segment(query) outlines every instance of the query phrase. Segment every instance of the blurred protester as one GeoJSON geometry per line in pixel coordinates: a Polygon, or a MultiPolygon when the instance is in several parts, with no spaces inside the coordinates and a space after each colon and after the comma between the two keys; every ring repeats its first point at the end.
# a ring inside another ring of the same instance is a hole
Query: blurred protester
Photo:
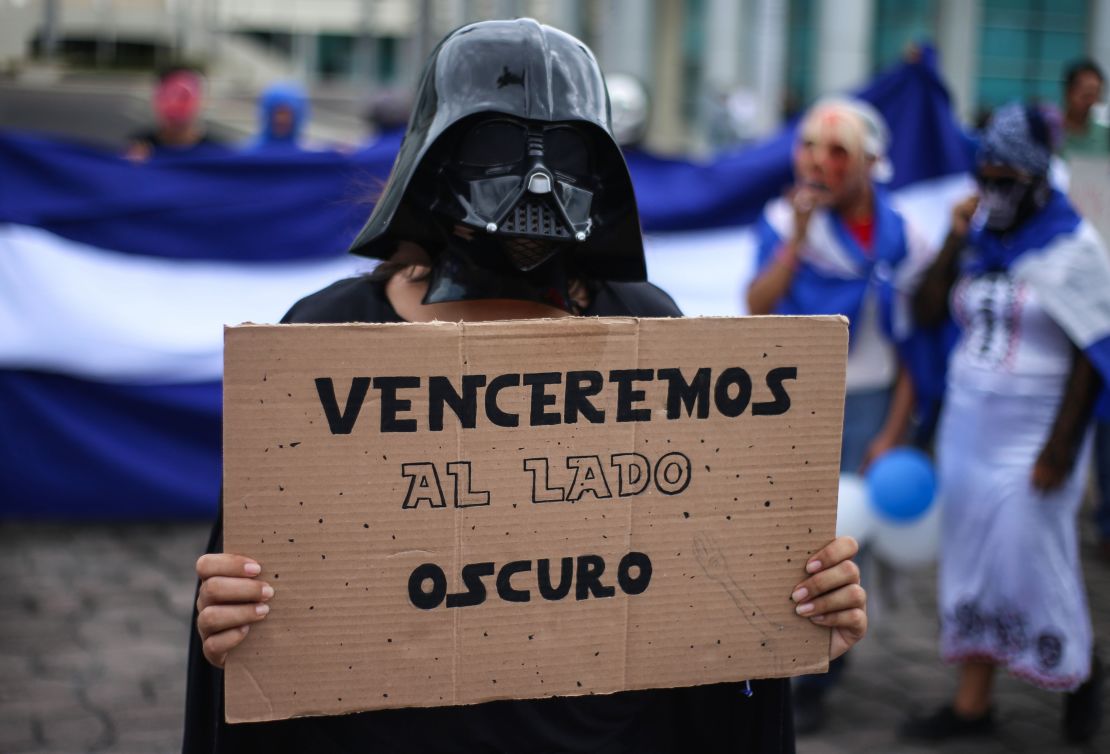
{"type": "MultiPolygon", "coordinates": [[[[1081,60],[1070,65],[1065,72],[1064,84],[1065,136],[1063,154],[1065,158],[1077,156],[1110,156],[1110,128],[1093,120],[1091,114],[1094,105],[1101,100],[1104,92],[1104,76],[1098,65],[1090,60],[1081,60]]],[[[1095,457],[1098,499],[1095,514],[1101,557],[1110,564],[1110,421],[1100,421],[1096,423],[1095,442],[1095,457]]]]}
{"type": "Polygon", "coordinates": [[[925,240],[892,206],[886,194],[875,182],[888,180],[892,169],[885,155],[890,138],[881,115],[864,101],[831,98],[817,103],[803,118],[794,154],[796,184],[786,197],[769,202],[758,224],[758,270],[746,296],[751,314],[841,314],[850,318],[851,345],[848,362],[846,420],[841,469],[856,472],[904,438],[913,406],[913,384],[899,357],[897,344],[908,336],[908,302],[915,281],[931,260],[931,250],[925,240]]]}
{"type": "Polygon", "coordinates": [[[606,84],[610,94],[612,126],[618,145],[625,151],[642,149],[648,126],[651,108],[650,97],[646,88],[640,79],[630,74],[614,73],[606,76],[606,84]]]}
{"type": "MultiPolygon", "coordinates": [[[[891,169],[885,155],[889,139],[884,120],[869,104],[852,99],[827,99],[816,104],[803,118],[794,152],[796,184],[787,197],[774,200],[766,208],[758,226],[758,272],[746,295],[751,314],[842,314],[851,320],[841,471],[858,472],[884,452],[905,441],[914,404],[914,384],[897,348],[909,336],[907,314],[913,285],[932,256],[927,244],[893,207],[874,181],[888,179],[891,169]]],[[[795,683],[795,720],[799,734],[817,731],[824,721],[824,696],[842,674],[843,662],[831,664],[828,675],[803,677],[795,683]]]]}
{"type": "Polygon", "coordinates": [[[276,83],[268,87],[258,100],[259,133],[247,149],[251,151],[298,151],[302,150],[301,139],[309,117],[309,102],[305,91],[301,86],[291,83],[276,83]]]}
{"type": "Polygon", "coordinates": [[[709,149],[714,152],[726,150],[737,146],[744,139],[743,126],[737,119],[735,111],[730,107],[730,96],[728,92],[715,88],[710,88],[702,101],[703,119],[705,126],[705,137],[709,149]]]}
{"type": "Polygon", "coordinates": [[[1065,132],[1064,149],[1065,156],[1080,154],[1110,154],[1110,127],[1092,119],[1092,109],[1102,98],[1105,79],[1101,68],[1093,60],[1080,60],[1069,66],[1065,72],[1064,87],[1064,128],[1065,132]]]}
{"type": "Polygon", "coordinates": [[[1110,366],[1103,339],[1110,335],[1110,262],[1099,236],[1050,182],[1051,130],[1040,109],[1013,104],[996,111],[983,134],[977,166],[978,193],[955,207],[950,233],[915,298],[915,317],[920,324],[939,324],[952,316],[961,332],[948,364],[947,389],[937,442],[942,524],[939,576],[940,650],[944,661],[959,664],[959,682],[953,701],[927,717],[911,719],[901,729],[906,737],[932,741],[991,733],[995,726],[991,695],[995,670],[1002,666],[1015,676],[1045,689],[1067,691],[1063,731],[1070,742],[1089,741],[1098,726],[1101,665],[1092,655],[1092,636],[1078,555],[1076,518],[1086,481],[1088,423],[1102,383],[1094,365],[1110,366]]]}
{"type": "Polygon", "coordinates": [[[181,154],[206,146],[220,146],[208,134],[201,118],[205,84],[204,78],[198,70],[184,66],[173,66],[160,72],[154,91],[152,102],[156,123],[155,127],[137,132],[131,136],[125,154],[127,158],[137,161],[144,161],[160,152],[181,154]]]}
{"type": "Polygon", "coordinates": [[[368,97],[362,112],[362,119],[368,129],[368,137],[364,147],[372,147],[380,144],[399,145],[407,125],[412,108],[412,95],[409,90],[398,87],[387,87],[376,91],[368,97]]]}

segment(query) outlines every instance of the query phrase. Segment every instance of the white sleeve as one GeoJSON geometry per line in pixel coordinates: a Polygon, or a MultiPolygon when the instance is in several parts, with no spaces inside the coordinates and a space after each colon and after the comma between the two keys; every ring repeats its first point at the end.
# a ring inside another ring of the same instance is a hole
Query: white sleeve
{"type": "Polygon", "coordinates": [[[905,219],[905,233],[907,252],[906,259],[899,265],[895,278],[895,285],[899,291],[912,296],[919,285],[925,273],[935,258],[938,250],[909,220],[905,219]]]}

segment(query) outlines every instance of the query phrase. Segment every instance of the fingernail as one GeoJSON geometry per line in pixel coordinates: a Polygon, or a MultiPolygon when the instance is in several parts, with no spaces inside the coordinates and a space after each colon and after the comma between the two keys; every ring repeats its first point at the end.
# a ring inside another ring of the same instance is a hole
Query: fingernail
{"type": "Polygon", "coordinates": [[[248,575],[253,576],[258,575],[261,571],[261,566],[258,564],[253,562],[249,562],[244,565],[244,572],[248,575]]]}
{"type": "Polygon", "coordinates": [[[244,625],[240,627],[240,629],[242,634],[247,634],[250,628],[250,626],[248,625],[244,625]]]}
{"type": "Polygon", "coordinates": [[[810,618],[811,621],[820,623],[825,621],[826,617],[825,615],[817,615],[810,618]]]}
{"type": "Polygon", "coordinates": [[[807,563],[806,568],[807,573],[815,573],[821,570],[823,564],[818,560],[812,560],[807,563]]]}
{"type": "Polygon", "coordinates": [[[259,604],[255,606],[255,610],[257,615],[262,616],[266,615],[270,610],[269,606],[265,604],[259,604]]]}
{"type": "Polygon", "coordinates": [[[262,587],[262,595],[263,599],[271,599],[274,595],[274,590],[270,585],[266,585],[262,587]]]}
{"type": "Polygon", "coordinates": [[[796,607],[796,613],[799,615],[804,615],[813,611],[815,605],[811,602],[801,604],[796,607]]]}
{"type": "Polygon", "coordinates": [[[796,602],[800,602],[805,599],[808,595],[808,589],[804,587],[800,587],[792,593],[791,597],[792,601],[796,602]]]}

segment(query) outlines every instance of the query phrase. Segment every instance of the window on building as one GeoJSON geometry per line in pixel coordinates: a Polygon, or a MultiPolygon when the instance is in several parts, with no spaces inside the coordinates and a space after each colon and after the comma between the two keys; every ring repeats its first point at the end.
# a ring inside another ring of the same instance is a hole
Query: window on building
{"type": "Polygon", "coordinates": [[[390,83],[394,82],[398,74],[401,46],[396,37],[381,37],[376,48],[377,55],[376,68],[379,82],[390,83]]]}
{"type": "Polygon", "coordinates": [[[352,75],[354,44],[354,38],[350,35],[324,33],[319,36],[318,56],[319,72],[325,79],[348,78],[352,75]]]}
{"type": "Polygon", "coordinates": [[[807,107],[814,98],[816,83],[815,70],[817,41],[818,37],[816,4],[815,0],[790,0],[788,13],[787,67],[784,115],[790,117],[807,107]]]}
{"type": "Polygon", "coordinates": [[[938,24],[938,0],[877,0],[875,30],[873,37],[872,61],[875,72],[885,70],[901,61],[909,45],[935,41],[938,24]]]}
{"type": "Polygon", "coordinates": [[[980,30],[980,56],[977,88],[980,110],[989,110],[1013,100],[1059,102],[1061,95],[1061,81],[1063,70],[1067,63],[1083,55],[1087,48],[1088,0],[982,0],[982,18],[980,30]]]}
{"type": "Polygon", "coordinates": [[[684,25],[682,39],[682,97],[683,118],[688,123],[694,122],[698,117],[699,97],[701,93],[702,67],[702,59],[706,44],[705,24],[712,21],[707,16],[707,8],[704,0],[690,0],[684,4],[684,25]]]}

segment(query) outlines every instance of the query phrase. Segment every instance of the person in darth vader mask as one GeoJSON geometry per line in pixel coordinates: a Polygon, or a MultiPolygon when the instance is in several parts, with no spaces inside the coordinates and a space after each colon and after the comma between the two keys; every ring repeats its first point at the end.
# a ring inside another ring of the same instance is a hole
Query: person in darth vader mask
{"type": "MultiPolygon", "coordinates": [[[[575,38],[529,19],[477,23],[452,32],[434,51],[424,72],[405,139],[384,192],[350,251],[383,260],[371,275],[342,280],[294,304],[283,323],[472,321],[581,315],[681,316],[668,295],[647,282],[641,234],[630,178],[611,131],[608,100],[601,72],[591,52],[575,38]]],[[[200,583],[190,649],[184,752],[610,752],[792,752],[794,745],[788,684],[778,679],[596,696],[491,702],[472,706],[393,710],[230,726],[223,721],[222,666],[255,622],[265,619],[275,586],[261,581],[258,562],[222,551],[218,520],[207,553],[196,562],[200,583]]],[[[837,538],[813,556],[792,595],[801,614],[832,629],[832,654],[841,654],[866,633],[864,597],[852,557],[858,548],[851,538],[837,538]]]]}

